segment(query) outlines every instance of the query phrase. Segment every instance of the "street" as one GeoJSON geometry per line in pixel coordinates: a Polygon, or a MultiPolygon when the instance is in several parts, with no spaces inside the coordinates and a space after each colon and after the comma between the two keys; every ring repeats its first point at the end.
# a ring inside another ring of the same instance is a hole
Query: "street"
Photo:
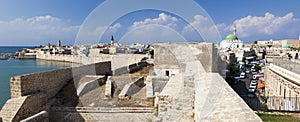
{"type": "MultiPolygon", "coordinates": [[[[249,107],[255,111],[257,110],[261,110],[263,109],[257,96],[255,94],[253,98],[248,97],[248,91],[252,77],[253,77],[252,73],[250,72],[251,73],[246,73],[246,78],[242,79],[239,79],[239,82],[238,82],[232,86],[232,87],[237,94],[247,103],[249,107]]],[[[246,69],[250,69],[250,67],[246,67],[246,69]]]]}

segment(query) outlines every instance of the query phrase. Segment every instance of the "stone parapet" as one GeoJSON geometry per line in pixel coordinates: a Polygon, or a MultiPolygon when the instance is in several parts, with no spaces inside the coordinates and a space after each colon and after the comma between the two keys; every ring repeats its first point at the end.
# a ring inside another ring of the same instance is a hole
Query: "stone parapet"
{"type": "Polygon", "coordinates": [[[51,71],[25,75],[21,76],[12,77],[10,82],[11,84],[11,99],[8,100],[1,110],[0,115],[4,121],[11,121],[16,122],[27,118],[47,109],[47,100],[53,97],[69,82],[73,80],[78,82],[78,78],[88,75],[104,75],[111,74],[111,62],[101,62],[96,64],[86,65],[82,66],[55,70],[51,71]]]}
{"type": "Polygon", "coordinates": [[[26,118],[38,113],[41,111],[45,110],[46,108],[47,99],[46,94],[42,93],[37,93],[35,94],[26,96],[18,98],[13,98],[7,101],[0,113],[0,117],[1,115],[3,117],[3,121],[7,121],[18,122],[21,120],[26,119],[26,118]]]}
{"type": "Polygon", "coordinates": [[[52,107],[51,110],[53,112],[71,112],[88,113],[152,113],[154,109],[151,107],[118,107],[114,108],[102,107],[52,107]]]}

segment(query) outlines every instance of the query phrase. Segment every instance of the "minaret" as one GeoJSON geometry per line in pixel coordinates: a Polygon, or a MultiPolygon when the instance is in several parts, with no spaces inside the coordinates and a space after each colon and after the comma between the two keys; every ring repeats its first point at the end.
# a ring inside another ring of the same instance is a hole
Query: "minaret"
{"type": "Polygon", "coordinates": [[[111,45],[114,46],[114,38],[112,34],[111,41],[111,45]]]}
{"type": "Polygon", "coordinates": [[[234,34],[236,37],[237,28],[236,30],[236,25],[234,23],[234,34]]]}

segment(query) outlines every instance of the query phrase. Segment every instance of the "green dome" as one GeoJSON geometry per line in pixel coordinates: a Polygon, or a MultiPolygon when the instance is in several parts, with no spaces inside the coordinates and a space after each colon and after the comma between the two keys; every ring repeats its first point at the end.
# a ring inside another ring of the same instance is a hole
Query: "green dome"
{"type": "Polygon", "coordinates": [[[225,40],[237,40],[239,39],[235,36],[237,35],[231,34],[227,36],[225,40]]]}
{"type": "Polygon", "coordinates": [[[290,46],[286,44],[287,45],[283,45],[282,48],[290,48],[290,46]]]}

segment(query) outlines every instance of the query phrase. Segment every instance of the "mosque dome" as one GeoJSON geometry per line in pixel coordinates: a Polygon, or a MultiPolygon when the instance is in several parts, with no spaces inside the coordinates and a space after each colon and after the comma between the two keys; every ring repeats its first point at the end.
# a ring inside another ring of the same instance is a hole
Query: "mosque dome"
{"type": "Polygon", "coordinates": [[[227,36],[225,40],[232,40],[230,41],[234,40],[238,40],[237,36],[233,34],[231,34],[227,36]]]}
{"type": "Polygon", "coordinates": [[[283,45],[282,48],[290,48],[290,46],[286,44],[287,45],[283,45]]]}

